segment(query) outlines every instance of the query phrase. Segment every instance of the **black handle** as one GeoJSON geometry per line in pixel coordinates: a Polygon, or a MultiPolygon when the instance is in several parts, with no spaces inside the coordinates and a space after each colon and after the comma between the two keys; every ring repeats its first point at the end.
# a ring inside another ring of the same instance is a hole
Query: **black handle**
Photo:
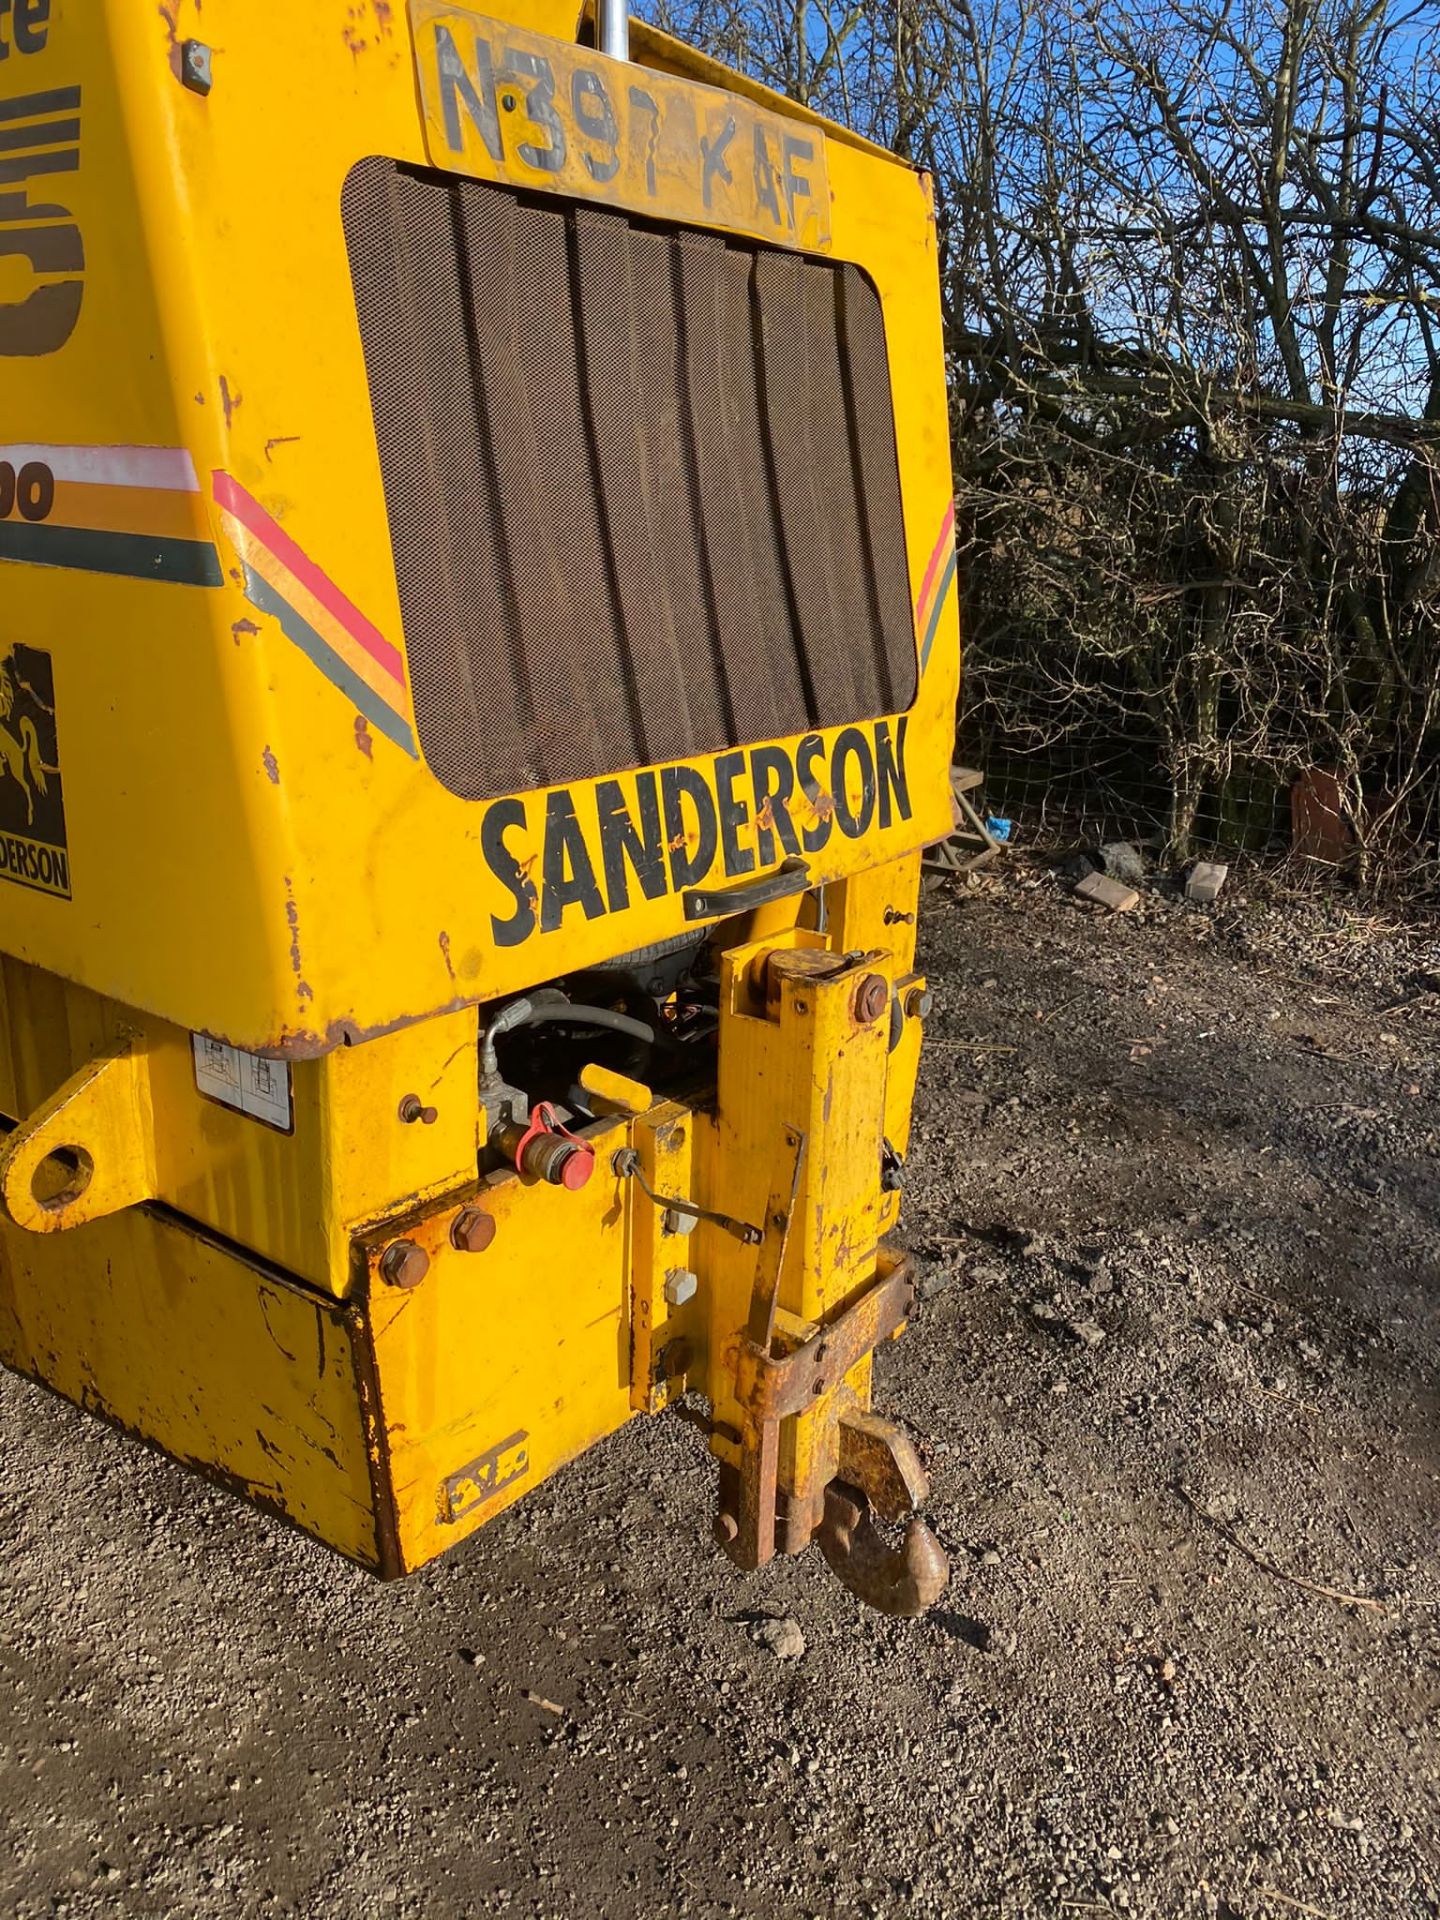
{"type": "Polygon", "coordinates": [[[808,862],[799,858],[788,858],[770,874],[729,887],[688,889],[681,896],[686,920],[692,922],[748,911],[806,890],[811,882],[808,862]]]}

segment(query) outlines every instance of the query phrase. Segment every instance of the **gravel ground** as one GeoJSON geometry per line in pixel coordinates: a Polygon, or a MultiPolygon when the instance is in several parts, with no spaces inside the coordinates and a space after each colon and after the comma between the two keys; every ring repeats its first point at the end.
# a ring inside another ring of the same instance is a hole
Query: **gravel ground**
{"type": "Polygon", "coordinates": [[[1244,1920],[1440,1915],[1440,1489],[1437,1099],[1440,1082],[1440,947],[1423,930],[1368,922],[1346,907],[1231,887],[1216,909],[1189,908],[1153,882],[1136,914],[1094,916],[1052,874],[1020,864],[930,901],[924,948],[939,998],[926,1051],[905,1236],[921,1261],[923,1302],[907,1339],[881,1356],[878,1394],[930,1447],[936,1524],[957,1564],[943,1607],[918,1624],[865,1615],[812,1555],[741,1578],[707,1540],[713,1481],[698,1433],[675,1419],[635,1424],[436,1568],[384,1587],[17,1379],[0,1382],[6,1446],[0,1476],[0,1906],[19,1920],[52,1915],[543,1916],[1212,1915],[1244,1920]]]}

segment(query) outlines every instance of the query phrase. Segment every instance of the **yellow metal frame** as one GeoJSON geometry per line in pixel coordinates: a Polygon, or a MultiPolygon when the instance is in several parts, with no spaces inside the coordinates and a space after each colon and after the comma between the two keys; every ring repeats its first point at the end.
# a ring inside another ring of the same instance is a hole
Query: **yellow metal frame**
{"type": "MultiPolygon", "coordinates": [[[[734,1476],[758,1427],[755,1360],[743,1352],[757,1270],[757,1251],[704,1221],[692,1232],[669,1232],[664,1211],[616,1171],[615,1154],[633,1146],[652,1190],[764,1224],[777,1205],[794,1205],[789,1234],[768,1240],[778,1351],[796,1350],[865,1296],[893,1265],[882,1244],[900,1201],[877,1185],[881,1141],[906,1149],[920,1021],[891,1049],[891,989],[924,990],[904,936],[888,951],[868,939],[883,927],[909,937],[919,866],[912,858],[835,891],[831,938],[792,931],[728,949],[719,1093],[713,1110],[664,1101],[619,1111],[590,1131],[598,1171],[579,1194],[527,1181],[511,1170],[477,1181],[473,1166],[371,1225],[315,1237],[344,1249],[344,1271],[307,1283],[143,1192],[108,1192],[66,1233],[23,1202],[34,1167],[60,1144],[81,1148],[103,1182],[108,1155],[139,1134],[133,1103],[146,1056],[138,1039],[104,1051],[90,1070],[12,1132],[0,1156],[0,1349],[7,1362],[280,1513],[381,1574],[407,1572],[454,1545],[636,1412],[658,1413],[688,1384],[712,1398],[716,1458],[734,1476]],[[380,1261],[397,1239],[422,1249],[429,1271],[414,1290],[384,1284],[380,1261]],[[455,1221],[476,1203],[495,1221],[494,1241],[475,1255],[453,1245],[455,1221]],[[856,987],[875,976],[886,982],[883,1016],[857,1018],[856,987]],[[679,1270],[698,1274],[698,1292],[672,1307],[665,1283],[679,1270]],[[808,1148],[791,1196],[796,1138],[808,1148]],[[118,1073],[113,1100],[93,1096],[118,1073]]],[[[869,1405],[869,1338],[861,1356],[775,1428],[777,1489],[791,1519],[769,1550],[808,1541],[838,1461],[846,1411],[869,1405]]],[[[390,1047],[384,1040],[309,1065],[318,1072],[390,1047]]]]}

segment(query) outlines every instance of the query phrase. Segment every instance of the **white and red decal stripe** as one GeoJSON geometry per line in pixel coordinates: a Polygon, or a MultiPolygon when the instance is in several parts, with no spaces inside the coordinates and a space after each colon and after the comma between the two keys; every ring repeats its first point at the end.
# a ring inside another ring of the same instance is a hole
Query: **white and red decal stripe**
{"type": "Polygon", "coordinates": [[[18,469],[33,462],[45,465],[57,482],[192,493],[201,491],[192,456],[186,449],[144,446],[98,446],[16,443],[0,446],[0,459],[18,469]]]}

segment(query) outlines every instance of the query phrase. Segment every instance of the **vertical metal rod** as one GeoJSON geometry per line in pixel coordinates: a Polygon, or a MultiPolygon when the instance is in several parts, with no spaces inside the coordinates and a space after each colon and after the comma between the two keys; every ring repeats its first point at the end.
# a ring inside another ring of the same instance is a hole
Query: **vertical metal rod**
{"type": "Polygon", "coordinates": [[[617,60],[629,61],[629,25],[628,0],[596,0],[597,43],[600,52],[617,60]]]}

